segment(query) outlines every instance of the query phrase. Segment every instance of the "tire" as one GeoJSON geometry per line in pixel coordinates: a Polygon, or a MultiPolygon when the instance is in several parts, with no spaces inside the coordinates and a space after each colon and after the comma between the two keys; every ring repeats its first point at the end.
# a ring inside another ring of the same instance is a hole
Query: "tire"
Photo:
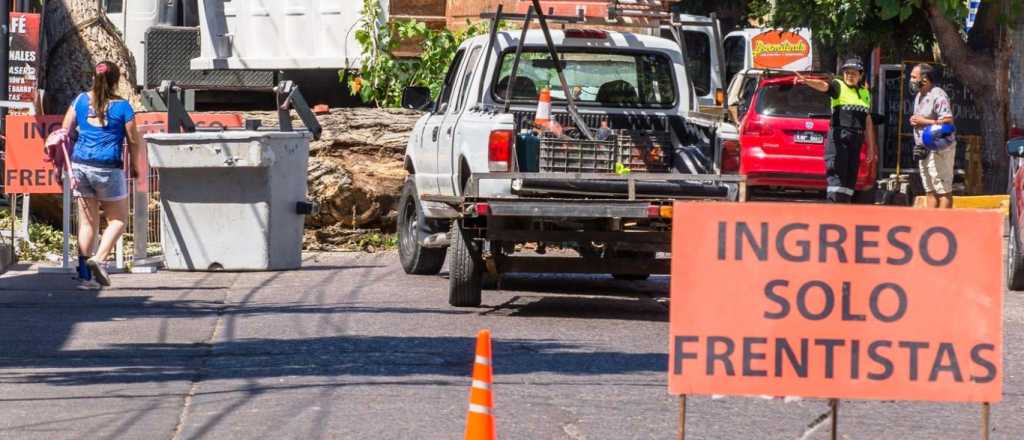
{"type": "Polygon", "coordinates": [[[451,256],[449,264],[449,305],[456,307],[478,307],[481,303],[483,266],[477,246],[469,238],[464,236],[462,229],[458,222],[452,222],[451,256]]]}
{"type": "Polygon", "coordinates": [[[441,269],[444,263],[447,252],[447,248],[423,248],[420,243],[430,233],[429,222],[423,215],[417,193],[414,179],[410,176],[406,181],[399,200],[398,229],[399,255],[402,267],[407,274],[420,275],[436,275],[441,269]]]}

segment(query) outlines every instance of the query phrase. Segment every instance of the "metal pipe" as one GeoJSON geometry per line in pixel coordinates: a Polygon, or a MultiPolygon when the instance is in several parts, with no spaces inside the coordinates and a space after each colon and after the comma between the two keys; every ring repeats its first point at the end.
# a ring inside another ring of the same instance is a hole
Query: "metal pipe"
{"type": "Polygon", "coordinates": [[[561,63],[554,45],[546,20],[545,16],[542,11],[538,0],[532,0],[534,8],[538,11],[538,21],[543,32],[552,60],[566,99],[567,107],[568,112],[584,136],[589,140],[595,140],[593,133],[579,115],[574,98],[565,78],[561,63]]]}
{"type": "Polygon", "coordinates": [[[518,72],[523,47],[525,44],[528,29],[533,16],[533,6],[529,4],[528,8],[518,44],[516,50],[515,56],[511,72],[510,71],[509,80],[505,96],[505,100],[504,113],[510,112],[513,87],[513,82],[515,79],[518,72]]]}
{"type": "Polygon", "coordinates": [[[487,75],[487,68],[489,64],[491,56],[496,44],[497,34],[500,22],[503,16],[503,4],[499,3],[496,10],[495,15],[491,22],[487,49],[484,60],[484,71],[482,72],[478,90],[477,106],[482,106],[483,100],[483,90],[487,75]]]}

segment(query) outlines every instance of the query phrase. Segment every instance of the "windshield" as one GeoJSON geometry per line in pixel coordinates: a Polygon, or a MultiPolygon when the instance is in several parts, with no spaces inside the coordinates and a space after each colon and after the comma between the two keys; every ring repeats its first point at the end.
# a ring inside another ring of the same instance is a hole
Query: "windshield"
{"type": "Polygon", "coordinates": [[[828,118],[831,114],[830,101],[828,96],[805,86],[795,86],[786,84],[764,86],[759,93],[756,108],[757,113],[768,116],[798,117],[805,118],[809,117],[828,118]]]}
{"type": "MultiPolygon", "coordinates": [[[[671,63],[665,55],[642,53],[559,52],[565,78],[578,104],[611,107],[644,107],[671,108],[676,102],[676,88],[673,80],[671,63]]],[[[566,96],[558,78],[554,63],[547,51],[524,49],[515,80],[509,80],[515,56],[514,51],[503,54],[499,67],[499,79],[493,89],[497,100],[503,102],[510,82],[512,83],[512,100],[518,102],[536,102],[540,89],[550,87],[553,101],[564,101],[566,96]]]]}

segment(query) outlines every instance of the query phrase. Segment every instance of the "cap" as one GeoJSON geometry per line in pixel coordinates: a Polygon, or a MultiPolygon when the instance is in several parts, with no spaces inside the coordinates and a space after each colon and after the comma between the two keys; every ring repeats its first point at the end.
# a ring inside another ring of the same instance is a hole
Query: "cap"
{"type": "Polygon", "coordinates": [[[847,58],[845,62],[840,69],[841,72],[850,69],[855,69],[859,71],[863,72],[864,70],[863,64],[859,56],[854,56],[847,58]]]}

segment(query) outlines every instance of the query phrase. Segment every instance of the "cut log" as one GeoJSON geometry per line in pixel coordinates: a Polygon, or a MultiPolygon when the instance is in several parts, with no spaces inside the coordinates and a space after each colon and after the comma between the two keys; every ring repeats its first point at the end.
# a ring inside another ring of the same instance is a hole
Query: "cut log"
{"type": "Polygon", "coordinates": [[[63,113],[77,94],[90,89],[92,85],[95,65],[102,61],[112,61],[120,67],[122,75],[118,94],[137,106],[139,102],[135,89],[135,62],[123,39],[113,24],[101,10],[99,0],[52,0],[44,2],[43,28],[46,44],[43,57],[44,62],[45,106],[47,113],[56,114],[63,113]]]}

